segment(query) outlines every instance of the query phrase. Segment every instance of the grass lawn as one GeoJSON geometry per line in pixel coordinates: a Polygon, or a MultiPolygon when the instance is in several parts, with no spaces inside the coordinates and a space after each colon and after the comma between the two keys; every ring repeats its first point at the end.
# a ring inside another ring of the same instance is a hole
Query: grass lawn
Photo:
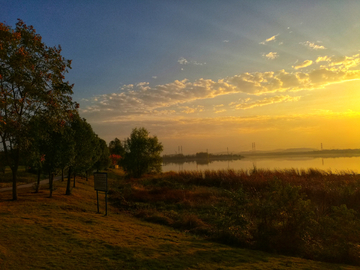
{"type": "Polygon", "coordinates": [[[324,263],[293,257],[282,256],[256,251],[231,247],[211,242],[198,237],[163,226],[142,221],[133,217],[129,214],[118,210],[109,204],[108,209],[108,216],[104,216],[104,195],[100,196],[101,214],[96,213],[96,193],[93,188],[93,181],[91,177],[88,182],[83,179],[78,179],[70,197],[65,195],[66,182],[56,182],[56,189],[53,194],[53,198],[48,198],[50,192],[44,188],[37,194],[31,189],[18,189],[18,201],[11,201],[11,192],[0,192],[0,269],[359,269],[352,266],[324,263]]]}

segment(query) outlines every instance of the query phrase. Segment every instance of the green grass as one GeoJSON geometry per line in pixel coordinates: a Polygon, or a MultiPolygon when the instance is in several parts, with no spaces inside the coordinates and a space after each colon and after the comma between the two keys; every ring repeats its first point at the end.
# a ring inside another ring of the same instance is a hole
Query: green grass
{"type": "MultiPolygon", "coordinates": [[[[289,257],[271,254],[259,251],[237,248],[212,242],[201,237],[160,225],[143,221],[134,217],[126,211],[121,211],[109,204],[108,216],[104,216],[104,195],[100,196],[101,215],[96,213],[96,193],[93,189],[93,182],[91,178],[87,183],[84,179],[78,179],[76,188],[72,190],[72,196],[65,196],[65,182],[56,182],[57,188],[54,192],[53,198],[48,198],[49,192],[43,189],[37,194],[30,189],[19,189],[19,200],[11,201],[11,192],[0,192],[0,269],[290,269],[356,269],[355,267],[317,262],[294,257],[289,257]]],[[[120,177],[114,173],[110,173],[112,186],[118,186],[120,177]]]]}

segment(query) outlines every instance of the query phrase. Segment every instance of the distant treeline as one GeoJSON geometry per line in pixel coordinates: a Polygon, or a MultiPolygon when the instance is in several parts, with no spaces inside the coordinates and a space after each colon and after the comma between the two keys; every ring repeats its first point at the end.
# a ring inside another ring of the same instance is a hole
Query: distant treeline
{"type": "Polygon", "coordinates": [[[238,160],[243,158],[245,157],[239,154],[213,154],[205,152],[199,152],[194,155],[175,154],[171,155],[163,155],[163,162],[164,164],[175,163],[194,162],[203,163],[209,163],[213,161],[226,160],[238,160]]]}

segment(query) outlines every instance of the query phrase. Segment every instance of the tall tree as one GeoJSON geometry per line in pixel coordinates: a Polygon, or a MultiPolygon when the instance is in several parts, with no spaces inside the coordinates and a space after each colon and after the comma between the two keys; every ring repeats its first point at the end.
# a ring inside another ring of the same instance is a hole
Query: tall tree
{"type": "Polygon", "coordinates": [[[19,20],[16,25],[15,29],[0,22],[0,138],[7,162],[12,171],[13,179],[13,200],[17,200],[17,193],[16,180],[20,157],[20,153],[28,147],[30,139],[28,135],[29,123],[34,116],[40,116],[46,118],[50,121],[61,121],[65,119],[73,112],[78,105],[72,102],[70,95],[72,94],[72,85],[65,81],[65,75],[71,67],[71,61],[63,58],[61,54],[61,47],[49,47],[44,44],[40,35],[36,34],[35,29],[31,26],[27,26],[23,21],[19,20]]]}
{"type": "Polygon", "coordinates": [[[98,171],[101,170],[103,170],[109,168],[110,164],[111,164],[110,153],[109,149],[106,143],[103,139],[98,138],[99,144],[99,148],[98,159],[96,163],[94,164],[93,168],[98,171]]]}
{"type": "Polygon", "coordinates": [[[71,127],[71,123],[67,122],[61,131],[61,133],[57,143],[60,152],[59,159],[59,168],[61,171],[61,180],[64,181],[64,173],[65,169],[70,167],[73,163],[75,158],[75,146],[76,144],[74,135],[75,133],[73,129],[71,127]]]}
{"type": "Polygon", "coordinates": [[[45,159],[44,143],[48,134],[47,134],[46,130],[48,129],[47,123],[43,121],[43,119],[39,117],[33,117],[29,123],[30,127],[29,128],[29,133],[28,135],[31,142],[30,146],[27,150],[26,160],[25,162],[28,167],[29,165],[31,169],[37,171],[37,175],[36,194],[39,190],[40,186],[40,177],[42,172],[45,159]]]}
{"type": "Polygon", "coordinates": [[[130,176],[137,177],[141,177],[143,174],[153,172],[161,172],[162,159],[160,155],[163,150],[163,147],[156,136],[150,136],[148,131],[143,127],[141,128],[134,128],[129,138],[124,141],[125,154],[123,158],[120,162],[124,169],[130,176]]]}
{"type": "Polygon", "coordinates": [[[75,151],[74,166],[73,164],[72,169],[74,176],[74,188],[75,184],[76,175],[83,173],[87,174],[89,169],[93,167],[93,166],[97,160],[98,146],[98,139],[96,135],[93,131],[91,125],[86,122],[86,120],[76,116],[72,122],[72,127],[74,131],[75,147],[75,151]]]}
{"type": "Polygon", "coordinates": [[[114,139],[114,140],[109,143],[109,150],[111,155],[118,155],[123,156],[125,152],[124,146],[122,145],[121,141],[117,138],[114,139]]]}
{"type": "Polygon", "coordinates": [[[0,172],[5,173],[6,164],[5,155],[3,151],[0,151],[0,172]]]}

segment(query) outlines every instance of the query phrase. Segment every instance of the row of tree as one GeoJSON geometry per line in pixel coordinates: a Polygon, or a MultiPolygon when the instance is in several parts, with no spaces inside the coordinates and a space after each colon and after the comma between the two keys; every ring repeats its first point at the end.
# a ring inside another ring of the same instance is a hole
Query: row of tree
{"type": "Polygon", "coordinates": [[[23,163],[29,165],[37,171],[38,175],[37,191],[38,191],[41,172],[49,174],[50,196],[52,195],[53,185],[53,177],[61,171],[62,180],[64,180],[64,171],[68,169],[68,181],[66,194],[70,194],[70,177],[72,174],[74,178],[73,187],[75,187],[76,176],[80,174],[85,174],[87,180],[89,174],[96,170],[103,170],[108,168],[110,164],[110,154],[106,142],[97,136],[94,132],[90,124],[84,119],[80,118],[78,114],[74,114],[71,120],[67,122],[63,122],[60,127],[50,127],[46,120],[35,117],[32,121],[30,131],[31,143],[28,149],[28,155],[24,155],[25,159],[23,163]]]}
{"type": "Polygon", "coordinates": [[[111,142],[108,149],[105,141],[99,138],[93,131],[89,123],[80,117],[77,110],[80,106],[71,99],[73,85],[65,80],[65,75],[71,67],[71,61],[63,58],[61,54],[61,47],[49,47],[44,44],[41,37],[32,26],[27,26],[23,21],[19,20],[14,29],[0,22],[0,161],[11,168],[13,179],[13,199],[17,200],[17,173],[20,164],[26,164],[37,170],[39,182],[41,173],[48,173],[50,181],[50,197],[52,193],[53,176],[61,170],[63,180],[65,169],[68,169],[68,179],[67,194],[70,194],[70,176],[74,175],[74,187],[76,175],[83,173],[88,177],[90,172],[107,168],[110,163],[110,153],[130,176],[138,177],[145,173],[161,170],[161,159],[160,154],[163,148],[156,136],[151,137],[145,128],[135,128],[130,137],[124,140],[123,144],[117,139],[111,142]]]}
{"type": "Polygon", "coordinates": [[[49,47],[44,44],[41,37],[32,26],[27,26],[23,21],[19,20],[14,29],[0,22],[0,141],[6,162],[11,169],[13,177],[13,199],[17,200],[17,190],[16,186],[18,169],[23,156],[36,145],[37,135],[34,126],[41,125],[48,125],[48,132],[61,133],[62,128],[77,115],[78,104],[72,101],[71,95],[73,86],[65,79],[65,75],[71,67],[71,61],[63,58],[61,54],[61,47],[49,47]]]}

